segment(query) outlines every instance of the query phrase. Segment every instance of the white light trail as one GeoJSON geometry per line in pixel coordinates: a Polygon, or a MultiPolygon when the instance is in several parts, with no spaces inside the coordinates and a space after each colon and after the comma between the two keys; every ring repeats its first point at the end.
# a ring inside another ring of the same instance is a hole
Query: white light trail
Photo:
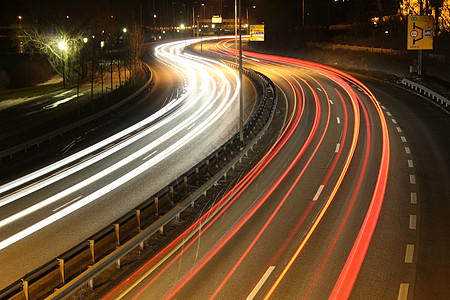
{"type": "MultiPolygon", "coordinates": [[[[53,214],[0,242],[0,250],[41,229],[114,190],[118,187],[146,171],[172,154],[198,136],[223,116],[236,101],[239,89],[239,82],[236,73],[226,66],[217,62],[192,55],[180,55],[185,42],[168,44],[158,47],[157,54],[159,58],[169,62],[181,70],[190,81],[187,91],[177,102],[189,101],[183,104],[183,110],[179,110],[143,131],[121,143],[85,161],[29,186],[1,199],[0,206],[7,204],[68,176],[104,158],[147,135],[170,121],[187,109],[195,105],[200,107],[195,112],[167,132],[144,147],[105,169],[42,201],[0,221],[0,228],[76,192],[114,172],[142,156],[151,153],[138,167],[102,187],[97,188],[95,192],[81,198],[77,197],[77,201],[61,207],[53,214]],[[188,128],[188,133],[183,134],[173,143],[161,151],[156,152],[155,148],[188,128]],[[224,74],[223,69],[234,75],[233,81],[237,87],[233,93],[231,84],[224,74]],[[217,88],[216,80],[213,76],[220,79],[221,87],[217,88]],[[195,86],[197,78],[201,83],[200,88],[195,86]],[[209,111],[212,107],[215,110],[209,111]]],[[[36,172],[15,181],[13,185],[17,186],[51,172],[102,147],[111,143],[115,138],[125,136],[134,130],[127,129],[112,137],[72,156],[67,159],[36,172]]],[[[151,117],[131,127],[135,130],[147,124],[151,117]]],[[[163,114],[158,112],[158,117],[163,114]]]]}

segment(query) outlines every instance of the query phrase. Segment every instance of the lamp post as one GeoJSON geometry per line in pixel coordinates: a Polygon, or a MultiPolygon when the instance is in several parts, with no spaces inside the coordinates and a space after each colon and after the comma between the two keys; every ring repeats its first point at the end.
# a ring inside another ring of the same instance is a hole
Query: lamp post
{"type": "Polygon", "coordinates": [[[193,33],[193,38],[195,38],[195,6],[193,6],[192,9],[192,23],[193,21],[192,25],[193,33]]]}
{"type": "Polygon", "coordinates": [[[240,137],[241,147],[243,147],[243,93],[243,79],[242,52],[242,23],[241,8],[241,4],[242,0],[237,0],[238,2],[238,17],[239,29],[238,27],[239,33],[239,71],[240,91],[239,96],[240,114],[239,118],[240,120],[239,124],[240,132],[240,137]]]}
{"type": "MultiPolygon", "coordinates": [[[[204,20],[205,16],[205,4],[203,3],[201,5],[203,8],[202,17],[204,20]]],[[[201,42],[201,53],[203,48],[202,45],[202,39],[203,33],[200,34],[201,42]]],[[[199,31],[200,33],[202,29],[201,28],[201,24],[203,23],[199,22],[199,31]]]]}

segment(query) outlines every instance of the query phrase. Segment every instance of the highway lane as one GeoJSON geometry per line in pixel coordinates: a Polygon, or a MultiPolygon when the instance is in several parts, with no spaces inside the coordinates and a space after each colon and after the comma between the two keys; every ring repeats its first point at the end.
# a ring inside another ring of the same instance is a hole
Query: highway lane
{"type": "MultiPolygon", "coordinates": [[[[340,211],[347,206],[351,208],[351,221],[347,217],[338,219],[350,232],[350,241],[355,238],[374,194],[375,203],[382,197],[387,170],[388,154],[387,132],[380,109],[368,91],[364,92],[358,87],[353,88],[338,76],[344,76],[316,65],[287,60],[281,62],[282,58],[256,55],[247,60],[253,67],[269,76],[280,88],[280,95],[286,95],[288,123],[277,142],[260,163],[223,201],[229,201],[235,204],[217,212],[218,216],[206,223],[200,219],[201,227],[183,236],[180,248],[165,260],[158,260],[171,250],[163,250],[157,260],[150,261],[147,267],[149,274],[143,277],[139,273],[126,281],[136,282],[136,286],[119,286],[109,297],[117,297],[122,292],[128,298],[139,296],[143,298],[207,298],[211,297],[246,298],[262,277],[268,280],[263,293],[272,293],[271,285],[276,291],[275,297],[288,298],[300,295],[298,288],[306,288],[281,285],[277,290],[277,278],[284,283],[290,280],[289,275],[283,280],[284,268],[302,249],[311,236],[317,237],[323,229],[332,236],[340,233],[339,225],[331,228],[323,226],[320,222],[323,217],[340,211]],[[382,164],[381,171],[381,180],[377,175],[382,164]],[[352,206],[356,201],[358,209],[352,206]]],[[[343,264],[353,244],[343,242],[347,248],[337,253],[343,264]]],[[[328,281],[327,288],[323,293],[330,293],[341,269],[336,269],[333,281],[328,281]]],[[[293,274],[294,278],[306,278],[294,267],[287,274],[293,274]]],[[[315,249],[323,244],[311,241],[307,245],[315,249]]],[[[351,264],[351,268],[360,268],[357,262],[351,264]]],[[[352,279],[345,279],[353,286],[352,279]]]]}
{"type": "MultiPolygon", "coordinates": [[[[277,143],[251,172],[220,201],[232,204],[216,211],[216,216],[201,218],[172,245],[161,251],[141,269],[112,291],[106,298],[123,297],[127,299],[167,299],[248,298],[302,299],[345,298],[359,299],[424,298],[444,299],[449,292],[445,280],[449,273],[446,251],[450,240],[447,233],[449,206],[443,199],[449,199],[449,191],[445,184],[449,178],[447,150],[450,141],[440,135],[438,128],[449,128],[449,116],[408,92],[392,86],[368,81],[369,91],[361,82],[329,68],[286,58],[245,53],[247,64],[271,78],[279,86],[280,103],[288,102],[287,109],[279,108],[284,113],[276,118],[273,126],[287,124],[277,143]]],[[[227,44],[218,44],[214,53],[233,57],[227,44]]]]}
{"type": "Polygon", "coordinates": [[[354,293],[362,293],[367,285],[374,285],[379,282],[378,289],[373,288],[378,298],[385,298],[388,293],[400,293],[401,286],[408,295],[408,299],[446,299],[450,293],[450,287],[447,283],[450,276],[450,261],[447,256],[450,245],[450,238],[448,231],[450,224],[450,190],[447,184],[450,180],[449,155],[450,139],[447,133],[450,126],[450,119],[447,113],[425,99],[388,83],[382,83],[362,78],[378,98],[383,100],[383,105],[387,120],[395,133],[392,137],[392,142],[396,144],[392,149],[392,161],[397,163],[395,167],[391,169],[392,175],[387,187],[386,199],[394,199],[385,203],[372,242],[374,246],[370,248],[354,289],[354,293]],[[408,248],[413,253],[412,262],[405,262],[408,248]],[[410,176],[415,179],[415,183],[411,183],[410,176]],[[395,261],[397,267],[391,267],[395,261]],[[399,278],[391,282],[390,278],[399,278]]]}
{"type": "MultiPolygon", "coordinates": [[[[184,93],[177,98],[171,99],[161,110],[137,124],[68,157],[34,173],[1,185],[0,262],[6,275],[1,277],[0,286],[4,286],[56,256],[113,221],[137,205],[201,160],[234,134],[238,128],[237,77],[236,72],[221,64],[180,52],[187,42],[183,41],[160,46],[156,50],[156,58],[177,71],[184,87],[184,93]]],[[[254,94],[247,80],[246,86],[250,88],[250,99],[254,94]]]]}

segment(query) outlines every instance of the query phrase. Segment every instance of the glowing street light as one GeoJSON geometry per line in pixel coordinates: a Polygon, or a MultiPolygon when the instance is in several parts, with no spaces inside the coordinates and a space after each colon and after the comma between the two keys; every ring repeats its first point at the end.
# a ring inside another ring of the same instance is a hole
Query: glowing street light
{"type": "Polygon", "coordinates": [[[124,27],[123,30],[124,34],[125,33],[127,32],[127,28],[124,27]]]}
{"type": "Polygon", "coordinates": [[[58,44],[58,48],[62,50],[66,50],[67,48],[67,43],[63,41],[60,41],[58,44]]]}

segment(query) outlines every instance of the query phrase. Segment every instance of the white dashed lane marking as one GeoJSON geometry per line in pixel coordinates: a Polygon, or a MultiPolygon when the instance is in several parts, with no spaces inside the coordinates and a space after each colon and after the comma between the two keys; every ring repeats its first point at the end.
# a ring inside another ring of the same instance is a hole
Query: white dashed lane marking
{"type": "Polygon", "coordinates": [[[406,300],[408,295],[409,285],[408,283],[402,283],[401,282],[397,300],[406,300]]]}
{"type": "Polygon", "coordinates": [[[410,215],[409,228],[410,229],[414,230],[416,229],[417,221],[417,216],[415,215],[410,215]]]}
{"type": "Polygon", "coordinates": [[[414,244],[407,244],[405,256],[405,263],[411,263],[413,262],[414,250],[414,244]]]}
{"type": "Polygon", "coordinates": [[[313,201],[317,201],[322,191],[323,191],[324,185],[320,185],[313,199],[313,201]]]}
{"type": "Polygon", "coordinates": [[[335,150],[335,153],[338,153],[340,148],[340,143],[337,143],[335,150]]]}
{"type": "Polygon", "coordinates": [[[246,300],[250,300],[253,299],[261,288],[268,278],[273,271],[275,267],[276,266],[270,266],[266,271],[262,278],[260,280],[251,292],[247,297],[246,300]]]}
{"type": "Polygon", "coordinates": [[[411,204],[417,204],[417,194],[413,192],[411,194],[411,204]]]}

